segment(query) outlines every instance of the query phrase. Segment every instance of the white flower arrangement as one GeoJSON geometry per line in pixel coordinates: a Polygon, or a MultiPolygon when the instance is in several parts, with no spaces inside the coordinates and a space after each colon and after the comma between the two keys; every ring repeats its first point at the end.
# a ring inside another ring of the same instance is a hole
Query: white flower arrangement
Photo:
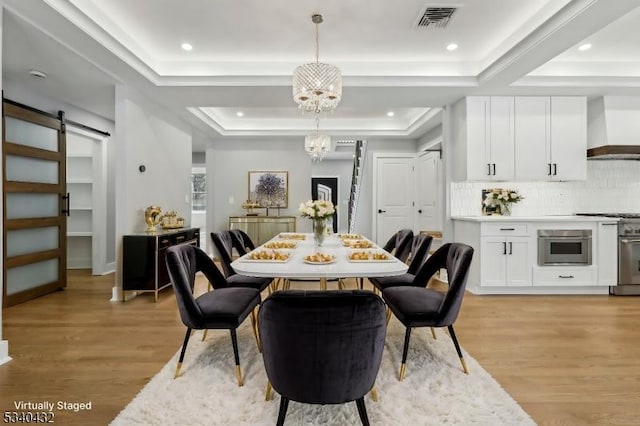
{"type": "Polygon", "coordinates": [[[310,200],[300,204],[299,209],[300,212],[303,217],[307,217],[314,220],[317,219],[327,219],[332,217],[335,213],[335,208],[332,202],[327,200],[310,200]]]}
{"type": "Polygon", "coordinates": [[[485,197],[483,201],[484,212],[497,211],[498,213],[507,214],[509,213],[511,204],[516,203],[524,199],[518,192],[517,190],[497,188],[492,189],[485,190],[485,197]]]}

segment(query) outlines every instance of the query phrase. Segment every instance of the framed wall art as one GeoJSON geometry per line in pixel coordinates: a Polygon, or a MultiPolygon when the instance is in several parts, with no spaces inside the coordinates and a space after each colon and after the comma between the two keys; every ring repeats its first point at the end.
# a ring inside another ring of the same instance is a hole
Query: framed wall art
{"type": "Polygon", "coordinates": [[[288,171],[248,171],[248,199],[257,203],[262,207],[269,208],[287,208],[288,204],[288,171]]]}

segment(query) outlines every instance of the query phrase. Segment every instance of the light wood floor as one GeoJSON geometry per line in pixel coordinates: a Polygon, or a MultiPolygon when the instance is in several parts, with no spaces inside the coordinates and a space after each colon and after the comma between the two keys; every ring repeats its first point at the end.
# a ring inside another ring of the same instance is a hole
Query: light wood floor
{"type": "MultiPolygon", "coordinates": [[[[640,416],[640,297],[574,296],[476,296],[467,294],[455,329],[461,344],[510,394],[540,425],[638,425],[640,416]]],[[[184,332],[171,290],[164,290],[157,304],[149,294],[125,303],[108,303],[114,276],[92,277],[85,272],[71,272],[66,290],[4,310],[4,338],[8,340],[13,361],[0,367],[0,409],[13,410],[13,401],[48,401],[93,402],[90,412],[57,412],[56,425],[107,425],[180,347],[184,332]]],[[[407,375],[411,374],[412,365],[409,359],[407,375]]]]}

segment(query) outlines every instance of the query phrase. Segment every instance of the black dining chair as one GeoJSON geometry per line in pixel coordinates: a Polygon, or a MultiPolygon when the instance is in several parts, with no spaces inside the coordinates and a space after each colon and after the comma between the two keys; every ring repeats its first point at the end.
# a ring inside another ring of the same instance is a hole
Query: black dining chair
{"type": "Polygon", "coordinates": [[[226,329],[230,331],[234,355],[238,385],[243,386],[242,372],[240,365],[236,330],[250,314],[256,341],[260,350],[255,311],[261,301],[259,290],[252,288],[230,287],[209,256],[199,248],[191,245],[179,245],[167,248],[166,263],[168,271],[175,294],[181,319],[187,329],[175,373],[174,378],[179,376],[186,350],[192,330],[226,329]],[[202,272],[212,285],[213,289],[195,298],[194,294],[195,276],[197,272],[202,272]]]}
{"type": "Polygon", "coordinates": [[[469,373],[455,334],[453,325],[458,315],[462,303],[468,274],[474,251],[472,247],[459,243],[447,243],[438,249],[432,256],[427,259],[417,273],[415,281],[417,286],[408,285],[388,287],[383,290],[382,294],[388,308],[406,328],[399,380],[403,379],[406,372],[406,362],[412,328],[421,327],[447,327],[465,373],[469,373]],[[446,293],[425,287],[429,278],[442,268],[446,268],[448,274],[449,286],[446,293]]]}
{"type": "Polygon", "coordinates": [[[415,282],[415,276],[419,269],[425,261],[428,255],[429,249],[433,241],[433,237],[426,235],[418,234],[413,239],[411,259],[407,272],[401,275],[382,277],[371,277],[369,280],[375,288],[381,291],[388,287],[407,285],[417,286],[419,284],[415,282]]]}
{"type": "Polygon", "coordinates": [[[244,275],[238,274],[234,271],[231,265],[233,261],[232,252],[234,245],[234,238],[229,230],[219,232],[211,232],[210,235],[218,254],[219,259],[222,266],[225,277],[230,286],[235,287],[246,287],[255,288],[262,291],[269,286],[273,279],[269,278],[252,277],[244,275]]]}
{"type": "Polygon", "coordinates": [[[410,229],[402,229],[398,231],[391,237],[389,239],[382,248],[395,256],[399,261],[406,262],[410,254],[413,237],[413,231],[410,229]]]}
{"type": "Polygon", "coordinates": [[[280,395],[280,408],[276,425],[283,425],[290,400],[310,404],[341,404],[355,400],[362,425],[369,425],[364,396],[373,388],[381,362],[386,330],[384,307],[382,300],[371,292],[360,290],[315,292],[311,291],[292,290],[273,293],[263,302],[259,314],[259,327],[262,343],[264,363],[269,382],[280,395]]]}
{"type": "Polygon", "coordinates": [[[256,247],[254,243],[251,239],[249,235],[240,229],[235,229],[228,231],[231,233],[233,246],[237,251],[239,256],[242,256],[255,249],[256,247]]]}

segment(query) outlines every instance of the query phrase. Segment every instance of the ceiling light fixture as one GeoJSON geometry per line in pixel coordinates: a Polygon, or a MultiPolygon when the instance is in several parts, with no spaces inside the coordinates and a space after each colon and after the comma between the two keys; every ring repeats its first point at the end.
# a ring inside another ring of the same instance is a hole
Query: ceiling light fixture
{"type": "Polygon", "coordinates": [[[319,127],[319,115],[316,113],[316,130],[305,137],[305,150],[310,156],[313,162],[320,162],[331,149],[331,140],[329,135],[320,132],[319,127]]]}
{"type": "Polygon", "coordinates": [[[35,69],[30,69],[28,73],[32,76],[35,77],[39,78],[44,79],[48,76],[47,75],[45,72],[35,69]]]}
{"type": "Polygon", "coordinates": [[[190,51],[194,48],[193,47],[191,44],[187,43],[182,43],[181,46],[182,49],[186,51],[190,51]]]}
{"type": "Polygon", "coordinates": [[[452,43],[448,45],[447,44],[446,49],[449,51],[453,51],[457,49],[458,47],[459,46],[455,43],[452,43]]]}
{"type": "Polygon", "coordinates": [[[243,117],[244,115],[245,114],[241,111],[238,111],[237,113],[236,111],[236,115],[239,117],[243,117]]]}
{"type": "Polygon", "coordinates": [[[583,51],[589,50],[592,46],[590,43],[586,43],[581,45],[578,47],[578,50],[583,51]]]}
{"type": "Polygon", "coordinates": [[[293,98],[302,111],[318,113],[331,111],[336,108],[340,101],[342,96],[342,78],[340,70],[335,66],[319,62],[319,24],[323,22],[323,16],[315,13],[312,17],[312,21],[316,26],[316,62],[304,64],[299,66],[294,70],[293,79],[293,98]]]}
{"type": "Polygon", "coordinates": [[[392,111],[388,111],[386,115],[389,117],[392,117],[396,114],[392,111]]]}

